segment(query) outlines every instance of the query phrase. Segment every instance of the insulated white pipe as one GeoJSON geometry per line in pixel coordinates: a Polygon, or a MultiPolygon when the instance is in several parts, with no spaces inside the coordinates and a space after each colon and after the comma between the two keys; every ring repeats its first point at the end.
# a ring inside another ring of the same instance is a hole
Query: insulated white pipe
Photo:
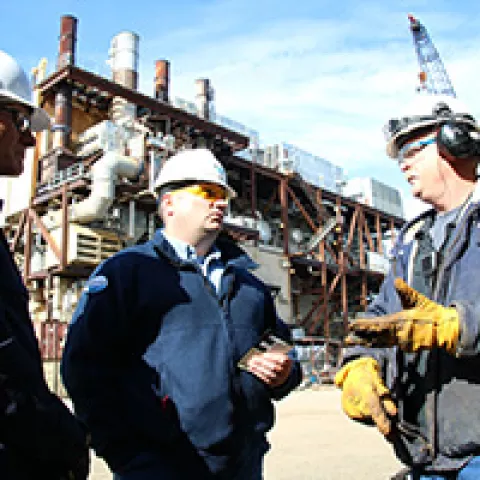
{"type": "Polygon", "coordinates": [[[130,179],[134,178],[140,173],[142,161],[135,158],[126,156],[113,152],[108,152],[92,166],[92,178],[91,193],[87,198],[76,204],[72,205],[69,217],[70,220],[80,223],[87,223],[94,220],[103,218],[106,214],[114,199],[115,195],[115,185],[118,178],[125,177],[130,179]]]}

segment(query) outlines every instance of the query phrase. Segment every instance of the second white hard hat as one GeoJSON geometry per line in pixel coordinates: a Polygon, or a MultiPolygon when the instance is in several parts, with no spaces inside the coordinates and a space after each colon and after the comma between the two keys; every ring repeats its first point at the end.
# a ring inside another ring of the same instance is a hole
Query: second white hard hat
{"type": "Polygon", "coordinates": [[[227,189],[230,198],[236,197],[236,192],[228,185],[226,172],[224,168],[210,150],[202,148],[196,149],[186,149],[177,153],[167,160],[161,169],[156,179],[154,187],[155,192],[158,193],[164,187],[170,184],[185,182],[203,182],[217,184],[227,189]]]}
{"type": "Polygon", "coordinates": [[[399,117],[389,120],[383,129],[387,143],[387,155],[392,158],[396,158],[398,154],[398,148],[400,140],[413,136],[415,131],[426,127],[438,125],[451,120],[469,125],[476,129],[477,127],[474,117],[469,113],[467,107],[459,100],[450,96],[442,95],[432,95],[418,94],[399,117]]]}
{"type": "Polygon", "coordinates": [[[30,109],[32,113],[31,120],[31,128],[33,132],[44,130],[50,127],[50,119],[47,113],[42,109],[33,104],[31,99],[32,93],[31,85],[26,74],[15,59],[0,49],[0,102],[16,103],[24,106],[30,109]]]}

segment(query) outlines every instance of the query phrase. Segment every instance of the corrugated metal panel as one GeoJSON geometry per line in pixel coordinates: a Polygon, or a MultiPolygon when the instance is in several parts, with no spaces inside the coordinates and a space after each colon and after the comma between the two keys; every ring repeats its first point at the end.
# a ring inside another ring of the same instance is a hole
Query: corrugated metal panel
{"type": "MultiPolygon", "coordinates": [[[[74,264],[97,265],[124,247],[119,237],[116,233],[109,231],[92,229],[75,224],[70,224],[68,239],[68,253],[67,264],[74,264]]],[[[52,251],[48,247],[46,258],[46,266],[49,268],[59,263],[52,251]]],[[[60,245],[62,233],[61,228],[55,228],[51,233],[57,244],[60,245]]]]}

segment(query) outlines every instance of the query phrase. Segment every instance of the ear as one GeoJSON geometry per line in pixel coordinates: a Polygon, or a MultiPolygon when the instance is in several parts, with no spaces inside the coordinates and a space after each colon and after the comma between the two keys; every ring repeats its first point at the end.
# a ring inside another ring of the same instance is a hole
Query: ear
{"type": "Polygon", "coordinates": [[[0,121],[0,138],[2,138],[5,134],[6,129],[7,127],[5,123],[1,120],[0,121]]]}
{"type": "Polygon", "coordinates": [[[161,210],[164,212],[165,216],[172,216],[173,214],[173,202],[174,204],[173,195],[170,193],[165,193],[162,197],[161,201],[160,202],[161,206],[161,210]]]}

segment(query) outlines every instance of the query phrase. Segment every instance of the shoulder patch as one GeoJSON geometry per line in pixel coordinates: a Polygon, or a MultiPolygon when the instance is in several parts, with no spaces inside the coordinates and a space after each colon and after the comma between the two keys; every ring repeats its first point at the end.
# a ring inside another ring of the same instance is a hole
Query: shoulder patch
{"type": "Polygon", "coordinates": [[[97,293],[102,291],[107,288],[108,284],[108,278],[102,275],[99,275],[94,277],[87,281],[85,285],[84,290],[86,293],[97,293]]]}

